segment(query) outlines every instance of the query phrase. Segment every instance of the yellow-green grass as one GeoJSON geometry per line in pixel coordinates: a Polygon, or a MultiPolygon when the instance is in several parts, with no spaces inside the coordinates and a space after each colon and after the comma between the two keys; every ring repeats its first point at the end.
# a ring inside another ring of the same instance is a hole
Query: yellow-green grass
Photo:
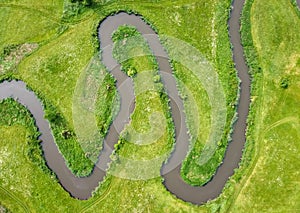
{"type": "MultiPolygon", "coordinates": [[[[147,181],[132,181],[115,178],[109,181],[111,186],[102,191],[101,195],[96,195],[91,199],[87,201],[81,201],[71,198],[57,182],[55,179],[51,179],[48,175],[43,172],[28,159],[26,155],[27,150],[26,141],[26,128],[18,125],[13,126],[0,126],[0,132],[3,137],[0,141],[1,147],[0,151],[1,153],[1,172],[0,191],[1,203],[12,212],[106,212],[131,212],[135,211],[142,212],[161,212],[162,210],[165,212],[196,212],[197,208],[176,199],[168,193],[160,183],[160,178],[147,181]]],[[[203,206],[201,209],[206,210],[203,206]]]]}
{"type": "MultiPolygon", "coordinates": [[[[61,152],[65,158],[69,167],[75,175],[82,176],[88,175],[92,171],[93,163],[86,157],[84,152],[77,141],[75,136],[67,141],[59,137],[60,133],[65,129],[74,132],[72,112],[74,93],[80,74],[86,70],[90,61],[94,60],[95,49],[93,47],[93,39],[91,35],[95,26],[94,20],[89,19],[70,28],[62,35],[39,48],[36,52],[28,57],[18,66],[18,70],[14,77],[24,80],[30,88],[36,92],[47,104],[53,104],[64,120],[64,128],[59,128],[60,130],[55,132],[56,140],[61,152]]],[[[101,74],[100,78],[104,78],[107,74],[103,66],[98,70],[101,74]]],[[[108,104],[98,115],[105,114],[106,108],[112,106],[108,104]]],[[[104,91],[104,94],[114,94],[114,89],[110,91],[104,91]]],[[[108,127],[104,121],[104,129],[102,132],[106,131],[108,127]]],[[[106,103],[113,101],[105,99],[106,103]]],[[[106,121],[110,115],[110,112],[105,119],[106,121]]],[[[105,84],[99,86],[106,88],[105,84]]],[[[106,81],[110,81],[108,77],[106,81]]],[[[105,95],[99,97],[104,98],[105,95]]]]}
{"type": "MultiPolygon", "coordinates": [[[[199,166],[199,153],[203,148],[207,140],[210,129],[210,109],[211,103],[206,101],[208,98],[206,92],[199,82],[192,85],[187,83],[188,90],[192,91],[192,95],[199,107],[199,115],[197,123],[193,125],[195,117],[189,110],[187,106],[187,113],[188,121],[191,125],[191,129],[199,127],[199,135],[196,136],[196,141],[194,146],[196,151],[192,151],[189,156],[183,164],[184,171],[182,173],[186,181],[195,185],[202,185],[211,178],[220,162],[225,151],[231,122],[234,115],[234,105],[236,101],[237,93],[237,80],[231,57],[230,45],[228,41],[227,23],[228,11],[231,1],[217,1],[209,2],[200,1],[196,2],[192,1],[180,1],[172,2],[164,1],[159,4],[146,3],[142,4],[138,4],[128,1],[125,3],[118,1],[118,4],[113,3],[105,8],[102,13],[107,14],[111,11],[118,9],[132,10],[143,15],[160,34],[169,36],[173,36],[186,42],[197,48],[201,54],[211,62],[218,73],[223,87],[226,94],[227,112],[227,119],[226,128],[221,142],[222,146],[207,165],[203,166],[199,166]],[[159,11],[159,15],[155,12],[159,11]]],[[[178,77],[179,81],[188,81],[194,77],[187,69],[179,64],[175,66],[175,73],[178,77]]],[[[186,102],[186,106],[190,103],[186,102]]]]}
{"type": "Polygon", "coordinates": [[[0,163],[1,171],[0,186],[1,202],[9,209],[13,212],[21,212],[27,209],[26,213],[33,209],[42,211],[48,209],[52,209],[53,205],[61,212],[67,209],[63,200],[68,199],[72,202],[67,192],[62,189],[55,179],[52,179],[29,160],[27,156],[26,132],[26,128],[22,126],[16,125],[14,126],[1,126],[0,129],[1,138],[0,142],[1,146],[1,165],[0,163]],[[62,199],[56,199],[56,197],[60,197],[62,199]],[[46,201],[49,199],[50,202],[46,201]]]}
{"type": "Polygon", "coordinates": [[[152,179],[145,181],[140,180],[136,181],[122,179],[115,177],[111,180],[109,191],[109,193],[105,194],[103,199],[99,197],[99,202],[95,201],[96,202],[83,212],[141,212],[171,212],[209,212],[209,208],[204,206],[198,207],[188,203],[182,201],[177,199],[168,192],[166,191],[164,187],[161,183],[161,179],[159,178],[152,179]]]}
{"type": "Polygon", "coordinates": [[[254,134],[250,136],[256,143],[255,157],[248,175],[244,178],[236,189],[237,191],[234,202],[231,205],[231,212],[240,212],[247,211],[251,208],[251,212],[297,212],[300,208],[300,186],[299,177],[300,159],[299,155],[300,149],[300,137],[299,130],[300,126],[299,117],[300,113],[299,102],[300,98],[299,94],[300,86],[300,19],[295,10],[293,5],[287,0],[280,0],[276,1],[270,0],[255,0],[251,8],[251,31],[254,44],[258,54],[258,60],[262,69],[262,77],[257,79],[255,84],[257,87],[255,97],[251,97],[257,103],[255,108],[256,112],[256,118],[253,123],[254,129],[254,134]],[[282,79],[289,79],[289,86],[285,89],[281,87],[281,83],[282,79]]]}
{"type": "Polygon", "coordinates": [[[43,211],[40,209],[51,209],[51,205],[57,205],[58,210],[63,211],[65,208],[62,200],[66,199],[70,199],[72,201],[68,194],[58,183],[54,175],[51,174],[46,166],[44,161],[41,157],[41,151],[39,143],[37,140],[37,130],[34,125],[34,121],[27,109],[11,99],[0,102],[1,109],[0,113],[1,117],[0,122],[0,153],[0,165],[1,169],[0,178],[0,193],[1,203],[13,212],[22,212],[21,210],[28,212],[33,209],[37,211],[43,211]],[[57,195],[63,199],[61,200],[55,200],[57,195]],[[51,199],[49,203],[45,202],[47,199],[51,199]]]}
{"type": "MultiPolygon", "coordinates": [[[[235,73],[232,67],[231,55],[227,29],[227,12],[230,2],[226,0],[217,2],[195,1],[184,0],[170,3],[170,1],[162,1],[158,3],[122,1],[106,3],[94,16],[88,16],[82,22],[70,23],[69,29],[60,36],[41,44],[39,50],[29,56],[18,66],[18,70],[15,76],[23,80],[36,92],[47,101],[53,104],[57,110],[65,118],[67,127],[72,130],[72,97],[76,82],[81,72],[86,67],[96,50],[92,36],[96,31],[97,23],[112,11],[123,9],[131,9],[137,11],[149,20],[158,29],[159,33],[173,36],[188,42],[197,48],[207,58],[211,61],[218,72],[226,92],[228,105],[236,100],[236,86],[232,86],[236,82],[235,73]],[[212,24],[215,16],[215,25],[212,24]]],[[[121,197],[119,210],[126,209],[129,205],[132,212],[140,203],[144,204],[152,193],[157,197],[156,201],[146,204],[144,210],[160,211],[163,205],[165,211],[191,211],[189,205],[175,198],[163,188],[160,177],[152,181],[126,181],[116,178],[112,178],[112,190],[102,198],[97,196],[89,201],[91,203],[99,198],[100,202],[96,204],[96,210],[100,209],[106,212],[117,206],[113,197],[121,197]],[[134,199],[124,199],[132,190],[145,188],[149,186],[146,191],[134,199]],[[101,206],[107,206],[107,209],[101,206]],[[152,189],[160,189],[155,191],[152,189]]],[[[198,104],[201,108],[199,120],[201,124],[209,124],[210,120],[210,103],[206,103],[202,100],[207,96],[204,89],[198,89],[200,85],[190,85],[198,104]]],[[[178,67],[178,76],[188,80],[191,76],[182,68],[178,67]]],[[[144,146],[139,153],[150,153],[153,151],[144,146]]],[[[200,130],[204,133],[209,131],[209,125],[203,125],[200,130]]],[[[205,143],[205,136],[200,137],[199,148],[205,143]]],[[[228,117],[229,124],[234,112],[230,105],[231,110],[228,117]]],[[[31,25],[29,19],[24,25],[31,25]]],[[[70,206],[77,206],[70,200],[70,206]]],[[[26,11],[20,7],[17,11],[26,11]]],[[[13,19],[9,20],[18,26],[13,19]]],[[[106,186],[100,189],[105,192],[106,186]]],[[[38,211],[40,207],[32,207],[38,211]]],[[[12,41],[2,46],[13,43],[12,41]]],[[[69,203],[68,198],[64,201],[69,203]]],[[[155,149],[158,153],[160,150],[155,149]]]]}
{"type": "Polygon", "coordinates": [[[2,0],[1,3],[1,5],[7,5],[10,7],[14,7],[22,9],[23,8],[28,8],[28,10],[36,10],[41,11],[48,14],[53,17],[58,18],[62,17],[61,16],[62,11],[63,7],[63,1],[57,1],[41,0],[37,2],[33,0],[21,0],[23,1],[15,0],[2,0]]]}
{"type": "Polygon", "coordinates": [[[41,47],[33,54],[25,59],[18,67],[18,76],[23,80],[35,91],[42,94],[47,94],[46,98],[60,108],[62,113],[71,127],[73,126],[72,117],[72,106],[73,94],[77,81],[81,72],[93,57],[94,53],[91,40],[91,32],[93,28],[93,23],[85,21],[73,27],[56,39],[41,47]]]}
{"type": "Polygon", "coordinates": [[[24,2],[24,7],[19,4],[15,5],[11,5],[12,1],[2,2],[0,4],[0,25],[1,29],[0,34],[0,51],[4,46],[12,44],[33,43],[45,41],[49,39],[55,35],[59,26],[59,16],[62,11],[62,7],[60,3],[47,5],[45,4],[40,4],[31,0],[32,1],[24,2]]]}
{"type": "MultiPolygon", "coordinates": [[[[73,129],[72,120],[72,98],[77,79],[80,73],[85,67],[96,50],[93,44],[92,34],[96,32],[96,23],[112,11],[129,8],[138,12],[145,16],[161,34],[165,34],[182,39],[199,49],[202,54],[213,63],[220,76],[222,83],[227,94],[228,112],[227,128],[223,140],[226,145],[227,135],[234,112],[232,105],[236,100],[237,83],[231,60],[230,46],[228,40],[226,22],[224,18],[228,14],[224,13],[229,5],[229,1],[216,2],[210,3],[204,2],[197,2],[179,1],[173,4],[166,1],[161,5],[145,3],[143,4],[133,4],[127,1],[121,2],[113,3],[105,5],[99,12],[104,15],[98,15],[90,16],[77,24],[71,25],[67,31],[57,38],[45,44],[37,51],[26,59],[19,65],[16,77],[25,81],[34,91],[39,93],[44,98],[54,104],[66,120],[68,129],[73,129]],[[195,20],[191,24],[189,20],[195,20]],[[158,13],[164,15],[154,15],[158,13]],[[186,27],[188,22],[190,27],[186,27]],[[176,10],[176,14],[172,13],[176,10]]],[[[202,184],[208,180],[214,172],[216,167],[219,163],[224,150],[214,159],[219,159],[207,170],[204,178],[200,179],[196,178],[202,174],[204,169],[198,166],[198,153],[204,145],[208,136],[210,129],[210,104],[207,100],[206,91],[199,86],[200,82],[191,86],[189,90],[194,91],[193,95],[199,108],[199,113],[198,122],[195,126],[200,126],[199,134],[195,144],[195,149],[184,164],[186,169],[183,175],[194,184],[202,184]]],[[[180,66],[176,66],[176,75],[183,80],[193,78],[187,70],[180,66]]],[[[193,119],[193,115],[189,115],[187,119],[193,119]]]]}

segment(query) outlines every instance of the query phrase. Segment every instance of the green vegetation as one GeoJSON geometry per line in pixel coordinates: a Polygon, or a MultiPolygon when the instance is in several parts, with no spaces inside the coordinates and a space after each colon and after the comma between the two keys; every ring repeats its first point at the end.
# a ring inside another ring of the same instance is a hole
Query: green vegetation
{"type": "Polygon", "coordinates": [[[64,0],[63,10],[63,14],[62,18],[64,22],[68,23],[76,21],[80,21],[80,19],[84,18],[81,16],[85,16],[87,14],[91,14],[92,10],[89,9],[93,6],[93,1],[91,0],[64,0]]]}
{"type": "MultiPolygon", "coordinates": [[[[58,146],[66,161],[68,166],[75,175],[82,176],[87,176],[92,170],[93,166],[93,162],[86,156],[76,138],[76,134],[71,134],[69,138],[64,138],[61,133],[66,130],[74,133],[72,115],[73,92],[76,86],[76,83],[81,71],[86,69],[87,63],[93,59],[93,42],[91,38],[91,32],[85,29],[93,30],[94,22],[89,21],[89,25],[84,21],[73,28],[67,31],[56,39],[42,46],[33,54],[23,60],[14,76],[25,81],[31,89],[37,93],[44,103],[48,118],[61,117],[57,120],[50,123],[58,146]]],[[[105,78],[105,71],[102,65],[98,70],[102,74],[101,78],[105,78]]],[[[108,125],[100,126],[103,132],[107,131],[108,125]]],[[[102,89],[102,94],[104,90],[105,92],[115,94],[115,89],[109,91],[102,89]]],[[[104,114],[98,112],[103,119],[104,114]]],[[[109,119],[106,117],[107,122],[110,123],[109,119]]],[[[112,106],[106,105],[107,109],[112,106]]],[[[105,114],[107,110],[102,110],[105,114]]],[[[100,85],[106,88],[106,85],[100,85]]],[[[54,121],[56,119],[49,119],[54,121]]]]}
{"type": "Polygon", "coordinates": [[[2,52],[1,54],[0,52],[0,72],[1,74],[5,73],[12,72],[17,68],[17,66],[21,60],[35,50],[38,46],[37,44],[25,44],[21,45],[11,45],[5,46],[2,52]]]}
{"type": "Polygon", "coordinates": [[[230,5],[231,1],[223,1],[221,2],[214,2],[207,4],[203,4],[200,2],[180,5],[172,4],[165,2],[165,7],[160,6],[153,4],[145,4],[144,8],[135,3],[126,2],[123,8],[120,3],[111,2],[102,12],[108,15],[114,13],[117,7],[130,13],[142,14],[145,20],[160,34],[169,36],[173,36],[187,42],[198,49],[206,58],[212,62],[217,71],[226,95],[227,115],[226,127],[223,136],[215,153],[208,163],[203,166],[199,166],[199,152],[201,152],[208,138],[210,130],[210,112],[211,107],[206,92],[199,81],[195,80],[193,74],[180,64],[174,63],[175,73],[180,82],[186,82],[186,88],[192,93],[188,94],[184,94],[184,90],[182,90],[183,96],[190,96],[185,103],[187,110],[188,120],[190,128],[198,132],[193,141],[194,147],[183,164],[182,175],[187,182],[194,185],[201,185],[209,181],[221,161],[227,146],[231,125],[235,112],[235,106],[237,95],[237,88],[238,84],[236,76],[236,72],[233,67],[227,28],[227,18],[229,14],[230,5]],[[199,116],[195,117],[193,114],[189,113],[189,102],[192,98],[197,102],[199,116]],[[161,11],[160,14],[170,14],[165,16],[157,16],[153,11],[161,11]],[[188,82],[194,78],[194,84],[188,82]],[[183,26],[190,26],[186,30],[183,26]],[[191,23],[190,20],[198,20],[191,23]],[[165,27],[170,25],[174,27],[165,27]]]}
{"type": "MultiPolygon", "coordinates": [[[[30,209],[36,209],[36,211],[44,211],[47,209],[52,209],[54,204],[59,212],[66,211],[65,203],[62,199],[69,199],[68,203],[72,203],[72,201],[69,197],[68,193],[63,190],[58,183],[55,176],[51,176],[40,169],[36,163],[32,163],[32,160],[28,158],[28,154],[31,153],[31,145],[27,142],[29,137],[35,137],[29,128],[19,124],[24,119],[28,119],[27,112],[18,115],[20,106],[14,106],[11,110],[16,116],[15,121],[9,126],[3,126],[2,119],[0,129],[1,139],[1,162],[0,166],[1,170],[0,177],[0,191],[1,203],[5,204],[6,207],[13,212],[23,212],[21,211],[29,212],[30,209]],[[59,196],[61,199],[57,199],[59,196]]],[[[29,120],[24,122],[32,122],[32,118],[29,117],[29,120]]],[[[36,153],[38,157],[41,157],[40,153],[36,153]]],[[[21,111],[26,111],[23,106],[21,111]]],[[[5,116],[1,111],[1,117],[5,116]]]]}
{"type": "Polygon", "coordinates": [[[242,27],[243,43],[245,47],[247,59],[250,66],[253,78],[252,97],[252,105],[251,116],[249,121],[247,155],[251,166],[247,171],[246,175],[237,186],[234,198],[231,207],[231,212],[239,212],[247,210],[250,206],[254,212],[258,211],[269,212],[295,212],[300,208],[299,203],[299,183],[298,179],[299,175],[298,168],[300,146],[298,142],[300,136],[298,131],[299,127],[299,95],[298,93],[300,84],[299,71],[299,54],[300,50],[299,35],[299,16],[290,2],[285,0],[275,1],[260,1],[248,0],[244,9],[242,27]],[[294,26],[292,29],[288,26],[294,26]],[[255,146],[255,152],[252,150],[255,146]]]}
{"type": "MultiPolygon", "coordinates": [[[[41,36],[42,38],[30,37],[38,32],[42,33],[52,21],[42,26],[38,24],[30,30],[37,32],[32,32],[27,28],[26,34],[21,31],[23,26],[19,28],[19,37],[11,41],[5,37],[4,33],[17,34],[13,31],[19,27],[15,26],[11,31],[8,27],[1,37],[0,44],[0,51],[2,42],[5,41],[8,43],[3,45],[3,58],[13,51],[18,45],[13,44],[30,41],[39,43],[41,47],[32,54],[26,57],[17,68],[12,66],[12,69],[4,69],[3,74],[0,76],[1,80],[14,78],[24,80],[31,89],[36,92],[44,104],[46,113],[49,118],[54,122],[50,122],[56,141],[60,151],[66,160],[66,163],[73,173],[79,176],[86,176],[92,171],[93,163],[83,151],[76,138],[74,131],[72,117],[72,108],[73,94],[77,80],[81,71],[86,69],[88,62],[93,59],[93,54],[98,49],[92,49],[95,45],[94,39],[91,35],[95,29],[99,21],[94,14],[94,19],[88,20],[89,26],[84,21],[76,25],[78,27],[61,32],[61,26],[64,26],[65,19],[59,23],[48,27],[54,29],[47,31],[54,33],[41,36]],[[70,133],[66,139],[62,133],[66,131],[70,133]],[[82,33],[77,34],[77,30],[82,33]]],[[[112,107],[108,104],[113,102],[113,97],[115,93],[114,85],[111,90],[106,90],[106,84],[112,84],[112,80],[106,72],[101,63],[97,68],[101,75],[107,82],[100,86],[98,96],[106,97],[107,104],[103,105],[102,101],[97,101],[97,106],[96,115],[102,120],[98,122],[101,136],[105,134],[112,119],[111,113],[112,107]]],[[[37,5],[31,9],[36,14],[31,17],[31,10],[15,3],[13,7],[8,4],[1,11],[0,15],[7,15],[3,20],[3,25],[10,23],[17,24],[18,22],[17,18],[25,13],[27,18],[27,23],[31,25],[35,23],[34,19],[41,20],[48,16],[43,6],[48,4],[41,5],[39,12],[35,12],[37,5]],[[16,10],[15,13],[10,12],[6,14],[6,11],[16,10]]],[[[48,5],[51,10],[56,6],[58,11],[62,9],[62,4],[48,5]]],[[[0,65],[10,64],[14,60],[0,61],[0,65]]],[[[53,18],[58,22],[58,17],[53,12],[53,18]]],[[[97,141],[96,146],[101,147],[101,142],[97,141]]]]}
{"type": "Polygon", "coordinates": [[[5,0],[0,3],[1,10],[0,17],[1,21],[0,44],[0,50],[3,50],[4,46],[26,43],[36,43],[48,40],[56,34],[56,31],[60,24],[59,21],[59,17],[62,11],[62,2],[57,0],[57,3],[50,1],[43,0],[38,3],[29,0],[20,2],[21,1],[11,1],[5,0]]]}
{"type": "Polygon", "coordinates": [[[45,117],[49,120],[51,127],[52,132],[55,137],[55,141],[60,151],[66,160],[66,163],[73,173],[79,176],[85,176],[89,174],[94,166],[94,164],[91,160],[87,158],[79,143],[77,143],[76,136],[73,130],[69,129],[64,118],[54,105],[50,104],[44,104],[45,108],[45,117]]]}
{"type": "Polygon", "coordinates": [[[168,104],[168,98],[163,88],[158,71],[158,66],[154,56],[152,54],[148,45],[141,34],[137,31],[135,27],[125,25],[120,27],[112,36],[114,43],[113,56],[121,65],[121,69],[129,76],[133,77],[135,97],[135,109],[131,116],[131,123],[127,125],[121,134],[122,138],[117,148],[118,159],[122,162],[116,167],[123,170],[125,166],[128,178],[133,178],[131,175],[142,177],[143,171],[146,179],[152,177],[152,172],[155,178],[160,176],[160,169],[163,162],[167,157],[174,143],[174,127],[168,104]],[[151,167],[145,168],[145,164],[140,160],[148,160],[151,167]],[[130,166],[131,170],[127,170],[126,166],[130,166]]]}
{"type": "Polygon", "coordinates": [[[116,98],[115,79],[110,75],[105,75],[104,80],[103,78],[104,85],[100,87],[99,86],[98,97],[102,97],[103,99],[98,98],[97,100],[95,113],[96,112],[97,125],[99,128],[100,135],[104,138],[106,134],[111,123],[113,119],[113,117],[116,111],[116,98]]]}
{"type": "MultiPolygon", "coordinates": [[[[142,211],[153,210],[153,212],[161,212],[161,208],[170,211],[180,210],[185,212],[191,210],[192,206],[176,199],[167,192],[161,184],[161,177],[146,181],[135,181],[125,180],[110,176],[102,183],[102,187],[95,193],[93,197],[87,201],[81,201],[71,198],[67,192],[59,185],[54,175],[49,175],[49,172],[42,171],[37,159],[30,157],[31,150],[38,152],[42,151],[36,138],[38,135],[33,119],[28,111],[22,106],[11,99],[0,102],[0,118],[0,130],[1,138],[0,145],[1,160],[0,167],[1,171],[0,176],[0,189],[1,203],[12,212],[32,211],[43,212],[110,212],[112,208],[117,211],[121,211],[125,208],[129,211],[137,210],[142,211]],[[131,193],[133,189],[137,193],[131,193]],[[120,204],[116,206],[116,201],[120,204]]],[[[35,156],[42,159],[40,153],[35,156]]]]}
{"type": "Polygon", "coordinates": [[[51,203],[61,202],[56,200],[53,188],[55,192],[68,198],[68,194],[59,185],[54,174],[52,174],[46,165],[41,151],[40,142],[36,139],[39,135],[35,126],[34,120],[26,108],[17,103],[13,99],[8,99],[0,103],[0,131],[1,139],[0,144],[1,160],[0,166],[1,170],[0,177],[0,187],[1,203],[4,203],[7,208],[13,212],[28,211],[39,206],[42,199],[52,199],[51,203]],[[48,179],[48,184],[44,181],[48,179]],[[48,196],[50,192],[53,196],[48,196]]]}
{"type": "MultiPolygon", "coordinates": [[[[91,36],[99,19],[96,19],[97,16],[91,16],[91,19],[86,19],[69,27],[63,34],[56,39],[51,40],[25,59],[18,67],[18,71],[14,74],[15,78],[24,80],[44,101],[50,103],[45,105],[54,105],[57,110],[55,114],[60,114],[66,122],[56,133],[55,137],[62,153],[65,158],[70,169],[78,176],[84,176],[89,174],[92,168],[92,164],[81,150],[77,142],[75,137],[70,137],[67,141],[62,138],[60,133],[65,130],[73,132],[72,117],[72,95],[80,72],[86,65],[96,49],[92,49],[95,44],[91,36]],[[73,152],[69,153],[70,147],[76,147],[73,152]]],[[[183,6],[177,11],[182,14],[182,21],[189,21],[184,18],[190,18],[189,13],[190,9],[196,10],[206,11],[209,18],[202,16],[200,22],[204,22],[198,33],[193,30],[188,32],[180,33],[175,29],[163,27],[161,24],[170,24],[176,17],[169,17],[165,20],[159,17],[155,17],[146,10],[149,6],[146,4],[144,9],[141,8],[146,19],[157,20],[158,24],[152,21],[160,33],[178,37],[187,41],[196,47],[209,59],[216,61],[215,65],[219,74],[227,95],[228,111],[228,118],[226,130],[224,134],[221,147],[211,160],[208,166],[202,167],[198,166],[198,154],[202,149],[207,139],[210,128],[210,107],[205,90],[200,86],[198,81],[188,89],[192,91],[200,110],[199,113],[199,122],[194,126],[199,126],[199,134],[195,142],[195,147],[184,164],[184,170],[183,174],[186,180],[194,184],[202,184],[208,181],[221,161],[223,155],[226,147],[228,134],[230,130],[231,119],[234,113],[233,107],[236,97],[236,83],[235,72],[232,68],[231,55],[229,47],[226,24],[224,15],[229,15],[220,9],[213,11],[217,8],[228,8],[230,2],[224,2],[218,7],[214,4],[206,4],[203,10],[201,3],[195,3],[188,6],[183,6]],[[214,22],[213,29],[208,23],[214,22]],[[210,37],[214,31],[214,38],[210,37]],[[201,179],[195,178],[201,176],[201,179]]],[[[192,78],[191,74],[183,67],[175,66],[177,76],[182,81],[192,78]]],[[[114,11],[118,10],[121,4],[113,2],[100,12],[105,16],[114,11]]],[[[124,7],[132,7],[132,10],[137,11],[136,4],[125,3],[124,7]]],[[[166,13],[171,13],[171,7],[160,8],[166,13]]],[[[107,132],[107,124],[101,132],[107,132]]],[[[111,95],[115,90],[107,92],[111,95]]],[[[194,26],[198,28],[199,21],[194,26]]],[[[182,23],[175,23],[176,25],[180,26],[182,23]]],[[[195,17],[199,14],[195,11],[195,17]]],[[[51,123],[54,129],[55,124],[51,123]]],[[[134,70],[130,71],[134,74],[134,70]]]]}
{"type": "Polygon", "coordinates": [[[283,77],[280,82],[280,87],[284,89],[287,89],[289,85],[289,79],[285,77],[283,77]]]}
{"type": "Polygon", "coordinates": [[[84,5],[85,6],[90,6],[91,5],[93,1],[91,0],[71,0],[72,3],[77,3],[77,2],[84,5]]]}
{"type": "MultiPolygon", "coordinates": [[[[210,117],[211,109],[207,94],[200,84],[186,68],[179,64],[173,64],[178,79],[183,82],[192,94],[182,94],[187,96],[185,107],[189,104],[190,97],[194,98],[199,108],[199,118],[193,118],[187,112],[190,125],[198,121],[199,134],[195,140],[195,148],[184,163],[183,174],[186,180],[194,184],[200,184],[206,182],[214,172],[225,149],[232,119],[234,114],[237,86],[236,74],[233,67],[227,30],[228,11],[230,4],[229,0],[207,2],[203,0],[197,1],[182,0],[173,2],[160,0],[159,4],[142,1],[99,1],[90,8],[72,10],[62,1],[40,1],[26,0],[21,2],[14,0],[3,0],[0,5],[1,29],[0,34],[0,51],[9,45],[31,43],[37,43],[40,47],[29,55],[25,55],[22,61],[15,68],[0,75],[0,79],[13,78],[22,79],[42,99],[49,117],[54,116],[51,123],[56,141],[71,170],[78,175],[87,175],[93,165],[82,150],[76,138],[72,117],[73,98],[77,80],[93,58],[98,47],[96,36],[98,23],[107,16],[121,10],[139,13],[160,33],[175,37],[189,43],[198,49],[213,65],[218,72],[225,91],[228,110],[226,129],[218,151],[205,171],[197,166],[197,153],[201,151],[207,139],[210,128],[210,117]],[[200,178],[196,179],[197,174],[200,178]]],[[[8,155],[0,155],[1,162],[0,195],[2,204],[13,212],[28,211],[45,212],[49,211],[64,212],[84,211],[97,212],[125,211],[150,212],[189,212],[208,211],[215,212],[227,208],[236,185],[243,174],[240,169],[226,186],[223,193],[218,199],[200,207],[194,206],[177,199],[167,191],[161,183],[160,177],[142,181],[127,180],[109,175],[89,201],[79,201],[70,197],[62,188],[54,177],[43,171],[25,155],[30,148],[26,143],[26,135],[33,135],[36,139],[37,133],[31,132],[28,123],[18,123],[11,126],[0,124],[1,143],[0,150],[8,155]],[[10,156],[9,160],[3,156],[10,156]]],[[[101,135],[105,134],[113,116],[114,110],[111,106],[115,99],[115,90],[114,81],[100,65],[100,75],[104,82],[99,87],[96,105],[97,124],[101,135]]],[[[135,129],[144,134],[152,124],[147,115],[141,115],[141,109],[148,107],[164,113],[164,117],[168,117],[167,101],[156,92],[148,92],[137,97],[136,109],[132,117],[133,122],[127,128],[129,135],[135,129]],[[144,101],[153,98],[159,109],[144,101]]],[[[150,144],[141,146],[121,140],[117,154],[130,159],[151,159],[158,154],[162,154],[162,160],[172,147],[171,135],[164,134],[165,139],[156,144],[150,144]]],[[[159,85],[160,79],[156,74],[155,62],[149,57],[137,57],[123,64],[124,71],[134,71],[129,73],[134,79],[136,88],[143,83],[138,70],[152,70],[147,81],[153,79],[152,85],[159,85]]],[[[288,92],[295,86],[293,78],[290,78],[289,87],[281,92],[288,92]]],[[[277,86],[280,87],[280,80],[282,76],[278,76],[277,86]]],[[[157,175],[159,164],[153,170],[157,175]]],[[[147,51],[140,45],[141,51],[147,51]]],[[[140,169],[135,166],[132,171],[140,169]]],[[[171,122],[166,120],[167,127],[171,122]]],[[[13,112],[5,115],[12,116],[13,112]]]]}
{"type": "MultiPolygon", "coordinates": [[[[224,154],[226,150],[233,117],[235,113],[235,106],[237,95],[238,81],[237,83],[236,73],[231,58],[230,46],[228,42],[228,36],[227,27],[225,24],[229,11],[228,2],[225,1],[212,4],[207,7],[213,7],[217,4],[219,9],[212,11],[211,23],[212,31],[210,37],[212,39],[211,44],[211,55],[205,55],[206,58],[210,59],[214,62],[213,66],[216,70],[218,74],[226,96],[227,114],[227,120],[221,141],[218,142],[218,146],[213,156],[203,165],[199,165],[199,158],[205,144],[208,140],[211,129],[211,105],[216,104],[212,101],[216,102],[220,100],[210,100],[206,92],[198,78],[188,69],[179,63],[173,62],[174,71],[180,85],[182,94],[185,98],[184,100],[188,124],[190,131],[194,137],[192,142],[194,145],[188,156],[183,163],[181,173],[186,182],[193,185],[202,185],[209,181],[222,161],[224,154]],[[198,116],[195,116],[194,112],[195,110],[193,105],[197,105],[198,116]],[[190,93],[185,93],[186,89],[190,93]],[[193,135],[193,133],[198,133],[198,135],[193,135]]],[[[202,28],[201,30],[206,30],[202,28]]],[[[196,47],[200,49],[197,45],[196,47]]]]}
{"type": "Polygon", "coordinates": [[[40,146],[40,142],[38,139],[39,134],[37,131],[34,120],[31,115],[26,108],[17,103],[12,99],[6,99],[8,100],[1,101],[0,104],[1,105],[0,112],[1,117],[0,121],[0,125],[6,125],[10,126],[15,125],[22,125],[27,127],[27,131],[29,134],[27,135],[26,142],[28,147],[27,156],[31,161],[42,169],[46,174],[49,170],[45,163],[40,146]]]}

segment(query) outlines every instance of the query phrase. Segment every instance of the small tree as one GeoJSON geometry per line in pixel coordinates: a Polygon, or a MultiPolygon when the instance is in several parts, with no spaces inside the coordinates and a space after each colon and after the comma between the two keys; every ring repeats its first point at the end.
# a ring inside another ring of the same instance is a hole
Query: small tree
{"type": "Polygon", "coordinates": [[[161,79],[160,75],[155,75],[154,77],[154,81],[155,83],[159,83],[161,80],[161,79]]]}
{"type": "Polygon", "coordinates": [[[69,130],[64,130],[61,132],[61,136],[62,135],[64,139],[68,139],[71,138],[72,134],[73,133],[69,130]]]}
{"type": "Polygon", "coordinates": [[[137,74],[137,70],[133,67],[129,67],[127,71],[127,75],[131,77],[135,76],[137,74]]]}
{"type": "Polygon", "coordinates": [[[289,85],[289,79],[285,77],[286,78],[282,78],[280,83],[280,87],[284,89],[287,89],[289,85]]]}

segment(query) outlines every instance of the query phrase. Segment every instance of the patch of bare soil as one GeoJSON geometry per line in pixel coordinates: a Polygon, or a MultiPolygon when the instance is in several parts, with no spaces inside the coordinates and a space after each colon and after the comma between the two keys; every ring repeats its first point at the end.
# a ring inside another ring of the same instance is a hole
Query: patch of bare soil
{"type": "Polygon", "coordinates": [[[16,68],[16,67],[24,57],[31,53],[36,49],[38,48],[38,44],[31,44],[26,43],[16,46],[18,47],[12,48],[10,52],[4,56],[2,60],[0,60],[0,74],[5,73],[3,72],[11,71],[16,68]]]}

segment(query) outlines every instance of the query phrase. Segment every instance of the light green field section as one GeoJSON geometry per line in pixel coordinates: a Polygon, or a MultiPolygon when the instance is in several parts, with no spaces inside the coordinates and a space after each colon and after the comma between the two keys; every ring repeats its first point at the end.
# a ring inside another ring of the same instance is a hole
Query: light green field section
{"type": "Polygon", "coordinates": [[[257,97],[253,97],[253,101],[259,100],[254,127],[256,148],[254,162],[249,173],[249,177],[245,177],[241,184],[238,195],[231,208],[232,212],[240,212],[247,211],[251,208],[251,212],[298,212],[300,208],[300,184],[299,180],[300,174],[299,170],[300,166],[300,136],[299,132],[300,126],[300,110],[299,106],[300,102],[300,19],[290,1],[286,0],[278,0],[274,1],[270,0],[255,0],[252,6],[251,11],[252,37],[259,56],[258,59],[262,68],[262,77],[257,81],[258,88],[257,97]],[[288,87],[284,90],[283,79],[287,79],[288,87]]]}

